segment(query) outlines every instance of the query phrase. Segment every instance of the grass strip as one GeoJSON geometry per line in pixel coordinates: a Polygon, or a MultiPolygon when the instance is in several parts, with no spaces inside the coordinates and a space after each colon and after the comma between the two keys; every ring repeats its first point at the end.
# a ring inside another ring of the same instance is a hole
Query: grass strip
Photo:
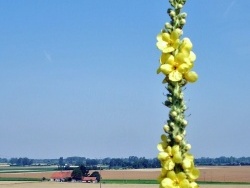
{"type": "Polygon", "coordinates": [[[40,181],[43,179],[39,178],[20,178],[12,177],[14,178],[8,177],[0,177],[0,181],[40,181]]]}
{"type": "Polygon", "coordinates": [[[134,179],[136,180],[130,179],[103,179],[102,178],[101,183],[106,184],[104,183],[109,184],[158,184],[157,180],[150,180],[134,179]]]}
{"type": "Polygon", "coordinates": [[[0,168],[0,173],[19,173],[34,172],[44,172],[59,171],[59,169],[57,168],[48,168],[50,167],[46,168],[36,167],[31,168],[23,167],[10,167],[8,168],[0,168]]]}
{"type": "Polygon", "coordinates": [[[209,184],[213,185],[211,184],[220,185],[250,185],[250,182],[218,182],[204,181],[200,181],[199,183],[199,181],[196,183],[201,184],[209,184]]]}
{"type": "MultiPolygon", "coordinates": [[[[157,180],[147,180],[137,179],[133,180],[129,179],[103,179],[102,178],[101,183],[106,184],[159,184],[157,180]]],[[[202,185],[206,184],[223,185],[250,185],[250,182],[215,182],[205,181],[196,182],[199,184],[204,184],[202,185]]]]}

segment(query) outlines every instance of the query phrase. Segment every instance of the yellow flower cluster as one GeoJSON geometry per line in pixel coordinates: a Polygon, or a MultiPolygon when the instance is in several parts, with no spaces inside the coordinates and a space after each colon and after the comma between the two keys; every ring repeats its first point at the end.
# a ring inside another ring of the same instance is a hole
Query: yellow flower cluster
{"type": "Polygon", "coordinates": [[[157,36],[157,44],[156,44],[158,48],[162,53],[160,60],[160,66],[157,71],[157,73],[158,73],[162,72],[167,78],[167,80],[175,81],[179,81],[183,79],[183,78],[189,82],[194,82],[198,79],[198,75],[193,71],[190,70],[193,68],[194,62],[196,59],[196,55],[193,53],[192,48],[192,44],[190,40],[191,39],[185,38],[181,40],[180,37],[182,34],[182,30],[177,28],[178,29],[175,29],[170,33],[163,31],[159,34],[157,36]]]}
{"type": "Polygon", "coordinates": [[[158,159],[160,160],[162,167],[161,174],[158,180],[162,183],[160,183],[160,188],[198,188],[198,184],[194,181],[199,177],[199,171],[194,165],[194,158],[192,154],[186,153],[182,154],[181,150],[179,145],[169,146],[167,146],[166,142],[162,141],[164,142],[159,143],[157,147],[160,152],[158,155],[158,159]]]}

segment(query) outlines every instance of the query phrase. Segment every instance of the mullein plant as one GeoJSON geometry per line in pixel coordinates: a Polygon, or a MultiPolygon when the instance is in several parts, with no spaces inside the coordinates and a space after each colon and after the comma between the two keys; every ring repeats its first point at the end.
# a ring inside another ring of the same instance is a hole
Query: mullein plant
{"type": "Polygon", "coordinates": [[[185,112],[187,108],[184,101],[183,87],[188,83],[193,83],[197,81],[198,77],[196,72],[192,71],[196,57],[195,53],[192,50],[192,43],[189,38],[182,37],[183,33],[183,26],[185,26],[187,14],[181,11],[187,0],[169,0],[172,7],[167,11],[171,19],[170,23],[166,23],[164,28],[157,36],[157,47],[162,52],[159,60],[160,64],[157,73],[162,73],[164,76],[163,84],[167,84],[168,95],[167,93],[167,99],[164,104],[170,108],[169,113],[169,118],[163,128],[165,133],[161,135],[161,141],[157,146],[159,151],[158,158],[161,164],[161,172],[159,178],[160,188],[199,188],[198,184],[195,182],[199,175],[199,170],[195,167],[194,160],[194,156],[188,151],[191,149],[191,145],[185,140],[186,131],[185,130],[188,124],[187,120],[185,118],[185,112]]]}

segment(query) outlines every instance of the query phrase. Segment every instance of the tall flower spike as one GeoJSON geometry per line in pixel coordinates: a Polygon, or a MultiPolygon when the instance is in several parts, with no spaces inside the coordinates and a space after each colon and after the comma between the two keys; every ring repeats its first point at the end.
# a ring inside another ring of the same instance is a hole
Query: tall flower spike
{"type": "Polygon", "coordinates": [[[188,152],[191,148],[191,146],[185,139],[186,131],[185,129],[189,122],[185,118],[185,111],[187,108],[184,101],[183,87],[188,83],[193,83],[197,81],[198,77],[197,73],[192,70],[196,59],[196,54],[192,51],[193,45],[190,39],[186,37],[181,39],[183,33],[182,29],[186,22],[187,13],[180,12],[187,0],[169,0],[172,8],[167,11],[172,21],[166,23],[164,29],[157,36],[157,41],[156,45],[161,52],[161,55],[159,60],[160,64],[156,73],[161,73],[164,75],[164,79],[163,83],[167,84],[167,91],[168,89],[167,99],[164,104],[169,108],[169,118],[163,128],[165,134],[161,135],[161,140],[157,147],[159,151],[158,158],[161,164],[162,169],[159,178],[160,188],[199,188],[198,184],[195,182],[199,176],[199,170],[195,167],[194,156],[188,152]]]}

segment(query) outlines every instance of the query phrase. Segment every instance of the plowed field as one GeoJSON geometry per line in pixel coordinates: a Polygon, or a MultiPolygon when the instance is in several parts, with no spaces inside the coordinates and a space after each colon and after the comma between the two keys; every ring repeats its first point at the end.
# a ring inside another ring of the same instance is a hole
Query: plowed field
{"type": "MultiPolygon", "coordinates": [[[[239,166],[235,167],[199,167],[201,173],[200,176],[199,181],[205,181],[228,182],[250,182],[250,167],[244,167],[239,166]]],[[[125,179],[123,180],[130,179],[156,179],[160,172],[160,169],[142,169],[138,170],[102,170],[101,175],[103,179],[125,179]]],[[[53,188],[62,188],[75,187],[75,188],[79,187],[100,188],[100,184],[94,184],[74,183],[40,182],[0,182],[0,188],[10,188],[8,187],[16,188],[40,188],[44,187],[53,188]]],[[[36,178],[40,178],[44,177],[49,178],[53,172],[29,172],[31,173],[23,172],[18,173],[0,173],[0,177],[13,177],[36,178]]],[[[101,188],[112,188],[116,187],[127,188],[133,188],[135,187],[140,188],[144,187],[149,188],[157,188],[159,185],[135,185],[101,184],[101,188]]],[[[250,185],[201,185],[200,188],[239,188],[243,188],[247,187],[250,188],[250,185]]]]}

